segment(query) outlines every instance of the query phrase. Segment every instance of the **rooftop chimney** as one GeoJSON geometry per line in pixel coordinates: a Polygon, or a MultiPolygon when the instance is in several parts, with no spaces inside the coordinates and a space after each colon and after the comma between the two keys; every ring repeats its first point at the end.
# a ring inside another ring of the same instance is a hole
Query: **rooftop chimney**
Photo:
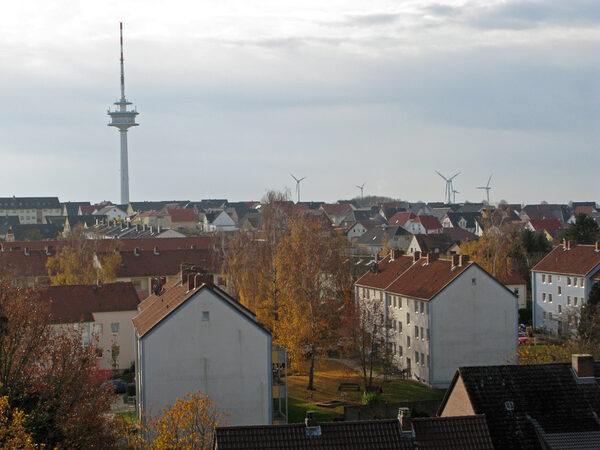
{"type": "Polygon", "coordinates": [[[595,244],[595,250],[596,252],[600,252],[600,241],[596,241],[595,244]]]}
{"type": "Polygon", "coordinates": [[[427,259],[427,264],[428,264],[438,259],[438,254],[434,253],[427,253],[426,257],[427,259]]]}
{"type": "Polygon", "coordinates": [[[390,252],[390,261],[392,261],[396,259],[401,257],[403,255],[403,251],[402,250],[392,249],[390,252]]]}
{"type": "Polygon", "coordinates": [[[571,250],[571,248],[575,246],[575,243],[573,241],[564,239],[563,242],[563,249],[566,250],[571,250]]]}
{"type": "Polygon", "coordinates": [[[589,354],[572,354],[572,368],[576,375],[579,382],[595,382],[594,363],[593,356],[589,354]],[[588,380],[581,380],[586,379],[588,380]]]}
{"type": "Polygon", "coordinates": [[[318,424],[314,417],[314,411],[307,411],[305,421],[306,431],[306,435],[310,437],[311,436],[321,436],[321,428],[318,424]]]}
{"type": "Polygon", "coordinates": [[[135,256],[139,256],[140,254],[140,248],[136,246],[134,249],[134,254],[135,256]]]}
{"type": "Polygon", "coordinates": [[[412,433],[411,415],[410,408],[404,407],[400,407],[398,410],[398,419],[400,423],[401,431],[404,433],[412,433]]]}
{"type": "Polygon", "coordinates": [[[158,247],[159,246],[155,245],[153,251],[154,255],[159,255],[159,252],[158,247]]]}
{"type": "Polygon", "coordinates": [[[420,258],[421,256],[421,252],[419,251],[415,251],[413,254],[413,262],[417,262],[420,258]]]}
{"type": "Polygon", "coordinates": [[[469,260],[469,256],[467,255],[459,255],[459,267],[461,267],[466,264],[469,260]]]}
{"type": "Polygon", "coordinates": [[[459,262],[459,255],[452,255],[452,268],[458,266],[459,262]]]}

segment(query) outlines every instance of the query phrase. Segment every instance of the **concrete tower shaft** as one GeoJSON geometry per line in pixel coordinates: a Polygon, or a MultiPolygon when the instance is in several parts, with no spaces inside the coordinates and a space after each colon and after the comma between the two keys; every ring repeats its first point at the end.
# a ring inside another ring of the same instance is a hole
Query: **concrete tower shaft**
{"type": "Polygon", "coordinates": [[[111,121],[107,126],[113,126],[119,129],[120,135],[120,162],[121,200],[121,204],[129,204],[129,187],[127,131],[131,127],[140,125],[134,121],[139,113],[134,109],[128,110],[127,107],[132,102],[128,102],[125,96],[124,69],[123,44],[123,26],[120,22],[120,58],[121,98],[113,104],[119,107],[113,111],[109,109],[106,113],[111,117],[111,121]]]}

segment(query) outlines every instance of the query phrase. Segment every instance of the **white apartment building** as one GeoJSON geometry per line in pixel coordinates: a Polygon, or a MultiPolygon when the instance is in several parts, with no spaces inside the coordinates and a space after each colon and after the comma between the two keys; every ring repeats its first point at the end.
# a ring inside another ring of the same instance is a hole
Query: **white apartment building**
{"type": "Polygon", "coordinates": [[[9,197],[7,198],[0,198],[0,216],[15,216],[19,217],[20,224],[41,224],[46,223],[45,216],[60,216],[63,212],[59,201],[57,197],[9,197]]]}
{"type": "Polygon", "coordinates": [[[355,285],[355,295],[358,302],[366,304],[363,299],[379,299],[383,304],[386,343],[398,368],[407,371],[410,377],[432,387],[443,388],[449,385],[457,368],[466,365],[488,365],[503,364],[515,358],[518,344],[517,339],[518,306],[516,296],[489,274],[464,256],[454,255],[451,260],[439,260],[435,254],[422,255],[418,252],[411,256],[403,256],[397,250],[379,262],[373,269],[358,280],[355,285]]]}
{"type": "Polygon", "coordinates": [[[168,282],[165,286],[140,304],[139,313],[133,320],[136,333],[136,357],[137,409],[140,420],[145,415],[157,415],[166,404],[172,404],[187,393],[201,392],[209,395],[216,407],[227,415],[227,425],[244,425],[271,424],[275,416],[273,396],[286,396],[285,386],[277,386],[272,363],[277,363],[271,352],[271,333],[259,323],[253,313],[207,281],[207,277],[184,269],[181,274],[168,282]]]}
{"type": "Polygon", "coordinates": [[[565,240],[561,245],[557,246],[532,269],[532,284],[533,324],[534,328],[541,328],[553,334],[566,335],[573,333],[576,328],[580,307],[587,302],[592,285],[597,282],[600,271],[600,242],[593,245],[581,245],[565,240]]]}

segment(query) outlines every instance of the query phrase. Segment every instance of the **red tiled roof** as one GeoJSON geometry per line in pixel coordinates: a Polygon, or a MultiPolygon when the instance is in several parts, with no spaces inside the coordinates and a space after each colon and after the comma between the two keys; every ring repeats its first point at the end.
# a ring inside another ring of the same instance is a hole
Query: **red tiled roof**
{"type": "Polygon", "coordinates": [[[435,216],[427,215],[420,215],[416,217],[415,221],[421,223],[422,226],[427,230],[437,229],[441,229],[442,227],[441,223],[439,221],[435,216]]]}
{"type": "MultiPolygon", "coordinates": [[[[153,250],[156,245],[159,250],[168,250],[198,248],[214,248],[217,242],[217,238],[213,236],[194,236],[192,237],[154,238],[120,239],[103,239],[95,240],[94,244],[97,244],[101,250],[105,250],[115,245],[122,251],[132,251],[137,247],[143,250],[153,250]]],[[[8,252],[12,248],[18,247],[20,251],[26,247],[31,250],[45,250],[46,247],[51,247],[52,253],[69,244],[69,241],[17,241],[15,242],[0,242],[0,247],[1,251],[8,252]]]]}
{"type": "Polygon", "coordinates": [[[600,252],[595,252],[595,245],[580,245],[572,244],[570,251],[565,249],[563,245],[558,245],[532,269],[532,271],[579,275],[585,276],[600,264],[600,252]]]}
{"type": "Polygon", "coordinates": [[[256,315],[217,287],[209,286],[204,283],[200,283],[196,286],[190,286],[188,282],[182,283],[181,271],[178,276],[174,277],[165,284],[159,296],[153,294],[142,302],[139,306],[139,314],[133,318],[133,322],[139,336],[142,337],[181,305],[201,290],[206,289],[210,290],[223,300],[229,303],[242,313],[247,316],[255,322],[257,326],[269,332],[260,323],[256,321],[256,315]]]}
{"type": "Polygon", "coordinates": [[[50,286],[39,290],[40,301],[49,304],[50,320],[54,323],[76,323],[82,321],[88,322],[94,320],[93,314],[99,312],[124,311],[136,311],[139,303],[139,299],[132,282],[119,282],[97,286],[91,285],[50,286]]]}
{"type": "Polygon", "coordinates": [[[364,274],[355,284],[379,289],[384,289],[388,286],[411,266],[413,262],[413,257],[404,255],[394,259],[392,262],[389,255],[378,263],[378,269],[377,273],[370,271],[364,274]]]}
{"type": "Polygon", "coordinates": [[[477,239],[477,235],[473,233],[458,227],[450,227],[445,229],[444,227],[443,232],[450,236],[453,241],[458,242],[469,241],[477,239]]]}
{"type": "Polygon", "coordinates": [[[389,219],[388,224],[394,226],[404,226],[409,219],[414,219],[417,217],[414,213],[410,212],[397,212],[389,219]]]}
{"type": "Polygon", "coordinates": [[[557,219],[533,219],[529,221],[529,222],[534,230],[537,231],[542,230],[546,230],[550,231],[557,230],[564,228],[562,223],[557,219]]]}
{"type": "Polygon", "coordinates": [[[324,203],[319,207],[321,208],[328,214],[333,214],[346,211],[350,211],[352,208],[349,203],[335,204],[330,204],[324,203]]]}
{"type": "Polygon", "coordinates": [[[140,251],[137,256],[133,251],[127,252],[121,252],[121,263],[116,272],[118,278],[131,277],[173,275],[179,272],[181,263],[186,262],[201,266],[210,273],[215,273],[220,271],[220,261],[215,251],[204,249],[186,249],[182,250],[159,250],[157,255],[152,251],[140,251]]]}
{"type": "Polygon", "coordinates": [[[94,212],[102,208],[104,206],[100,205],[97,205],[83,204],[79,206],[82,215],[90,215],[94,212]]]}
{"type": "Polygon", "coordinates": [[[177,209],[168,209],[167,211],[171,218],[171,222],[198,222],[198,219],[194,210],[193,209],[179,208],[177,209]]]}
{"type": "Polygon", "coordinates": [[[595,207],[590,205],[583,205],[575,207],[574,211],[574,215],[583,214],[589,215],[590,213],[595,211],[595,207]]]}
{"type": "MultiPolygon", "coordinates": [[[[153,250],[140,250],[136,256],[133,250],[120,252],[121,256],[121,264],[117,269],[116,274],[118,278],[153,276],[171,276],[179,272],[181,262],[189,262],[204,267],[209,273],[216,273],[220,271],[221,263],[219,255],[212,249],[182,249],[180,250],[159,250],[157,255],[153,250]]],[[[16,277],[44,277],[48,275],[46,264],[48,257],[44,251],[32,250],[26,256],[23,250],[15,251],[0,252],[0,271],[16,277]]]]}
{"type": "Polygon", "coordinates": [[[452,270],[452,261],[438,259],[427,264],[427,258],[422,257],[389,286],[385,289],[396,294],[430,300],[465,270],[474,263],[468,262],[460,266],[456,266],[452,270]]]}
{"type": "Polygon", "coordinates": [[[159,211],[151,210],[152,211],[147,211],[139,212],[137,216],[140,217],[148,217],[159,216],[157,217],[167,216],[168,214],[169,213],[159,211]]]}

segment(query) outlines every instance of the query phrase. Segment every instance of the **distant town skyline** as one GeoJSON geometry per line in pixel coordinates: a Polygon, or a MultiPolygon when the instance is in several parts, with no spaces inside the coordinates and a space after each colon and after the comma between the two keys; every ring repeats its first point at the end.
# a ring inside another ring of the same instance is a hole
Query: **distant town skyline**
{"type": "Polygon", "coordinates": [[[116,201],[119,197],[119,137],[108,126],[107,108],[119,97],[119,21],[124,21],[127,91],[141,115],[140,126],[129,139],[130,200],[225,198],[232,200],[259,200],[267,191],[288,189],[294,199],[295,185],[289,173],[304,177],[301,200],[333,201],[361,196],[357,186],[365,182],[364,195],[390,196],[411,201],[443,201],[445,184],[435,171],[447,176],[462,172],[453,181],[457,202],[479,202],[487,197],[483,187],[493,171],[489,201],[517,203],[600,201],[600,184],[597,173],[600,162],[600,59],[600,11],[595,0],[396,2],[377,0],[370,2],[263,1],[199,2],[109,1],[98,4],[61,0],[5,5],[0,22],[0,97],[3,102],[0,124],[0,153],[4,167],[0,185],[0,196],[58,196],[61,201],[116,201]]]}

